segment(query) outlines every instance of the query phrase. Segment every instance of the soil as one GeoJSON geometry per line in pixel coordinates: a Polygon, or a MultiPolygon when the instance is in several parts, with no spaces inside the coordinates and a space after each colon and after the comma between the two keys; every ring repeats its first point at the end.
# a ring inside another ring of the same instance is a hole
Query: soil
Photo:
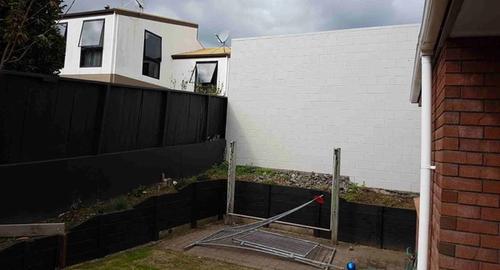
{"type": "MultiPolygon", "coordinates": [[[[237,166],[236,175],[236,180],[256,182],[267,184],[290,186],[327,191],[331,191],[331,174],[324,174],[312,172],[306,172],[283,170],[279,170],[249,166],[237,166]]],[[[351,182],[347,176],[341,176],[340,183],[340,197],[348,201],[381,206],[409,209],[415,209],[414,205],[413,198],[418,197],[417,193],[388,190],[375,188],[371,188],[351,182]]],[[[227,164],[223,163],[215,166],[206,172],[203,176],[210,179],[227,179],[227,164]]]]}

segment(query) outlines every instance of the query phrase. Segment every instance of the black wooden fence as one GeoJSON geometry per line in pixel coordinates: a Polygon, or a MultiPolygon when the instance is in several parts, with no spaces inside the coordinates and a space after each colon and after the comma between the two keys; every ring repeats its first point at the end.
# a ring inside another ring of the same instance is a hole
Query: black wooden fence
{"type": "Polygon", "coordinates": [[[131,209],[113,213],[98,215],[71,229],[67,234],[64,246],[63,236],[54,236],[38,238],[29,241],[25,241],[15,244],[4,250],[0,251],[0,269],[53,269],[61,265],[71,265],[97,258],[152,241],[158,240],[160,231],[186,224],[196,225],[197,220],[214,216],[221,218],[225,209],[226,183],[223,179],[219,181],[200,182],[189,185],[177,193],[152,197],[131,209]]]}
{"type": "MultiPolygon", "coordinates": [[[[416,214],[415,210],[402,209],[354,203],[340,199],[339,214],[339,240],[345,242],[356,243],[388,249],[401,250],[415,246],[416,214]]],[[[283,221],[325,228],[330,228],[330,204],[331,198],[330,193],[313,190],[291,187],[260,184],[245,182],[238,182],[235,191],[235,213],[266,218],[294,208],[299,202],[304,202],[311,199],[316,195],[325,195],[325,201],[324,205],[312,204],[284,218],[283,221]]],[[[330,234],[319,233],[329,238],[330,234]]]]}
{"type": "MultiPolygon", "coordinates": [[[[18,243],[0,252],[0,268],[5,269],[53,269],[63,261],[70,265],[97,258],[158,239],[159,231],[185,224],[196,226],[197,220],[213,216],[221,217],[225,211],[226,191],[226,180],[193,183],[183,189],[179,193],[162,195],[150,198],[129,210],[96,216],[70,230],[67,234],[66,249],[64,249],[60,237],[46,237],[18,243]]],[[[352,203],[340,200],[340,215],[339,240],[347,242],[368,245],[387,249],[402,250],[415,245],[416,215],[414,210],[399,209],[352,203]]],[[[286,211],[320,194],[326,195],[325,205],[313,204],[285,218],[285,221],[328,228],[330,211],[329,204],[330,194],[319,191],[290,187],[277,186],[238,181],[236,185],[235,207],[236,213],[265,217],[286,211]]]]}
{"type": "Polygon", "coordinates": [[[140,185],[147,185],[160,181],[161,177],[181,177],[194,175],[223,159],[227,98],[180,91],[139,88],[48,76],[2,71],[0,75],[0,177],[2,184],[0,191],[0,222],[29,222],[28,217],[34,220],[65,208],[75,202],[96,198],[103,199],[128,191],[140,185]]]}

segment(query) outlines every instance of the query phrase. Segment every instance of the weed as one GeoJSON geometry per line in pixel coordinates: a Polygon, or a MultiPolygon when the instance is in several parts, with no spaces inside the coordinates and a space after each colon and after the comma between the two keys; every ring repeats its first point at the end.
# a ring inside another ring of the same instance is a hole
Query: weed
{"type": "Polygon", "coordinates": [[[106,203],[99,205],[96,209],[98,213],[105,213],[119,211],[124,210],[130,208],[130,204],[126,196],[120,196],[110,200],[106,203]]]}
{"type": "Polygon", "coordinates": [[[175,189],[178,191],[182,189],[190,184],[195,182],[197,181],[197,177],[195,176],[192,177],[179,179],[175,185],[175,189]]]}
{"type": "Polygon", "coordinates": [[[348,201],[357,201],[362,195],[363,187],[356,183],[350,182],[348,185],[346,192],[342,197],[348,201]]]}
{"type": "Polygon", "coordinates": [[[143,196],[144,193],[147,189],[148,188],[142,185],[140,185],[140,186],[136,188],[131,192],[130,191],[131,195],[132,195],[136,197],[140,197],[143,196]]]}
{"type": "Polygon", "coordinates": [[[273,179],[266,179],[261,183],[269,185],[274,185],[276,184],[273,179]]]}

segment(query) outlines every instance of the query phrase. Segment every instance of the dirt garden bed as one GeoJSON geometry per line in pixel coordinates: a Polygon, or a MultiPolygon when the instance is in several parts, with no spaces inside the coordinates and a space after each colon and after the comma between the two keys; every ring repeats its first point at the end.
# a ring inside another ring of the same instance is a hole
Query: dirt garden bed
{"type": "MultiPolygon", "coordinates": [[[[327,191],[331,191],[331,174],[324,174],[312,172],[306,172],[278,170],[249,166],[237,166],[236,175],[237,180],[254,182],[277,185],[290,186],[327,191]]],[[[341,176],[340,197],[348,201],[353,202],[397,208],[414,209],[413,199],[419,195],[411,192],[392,191],[383,189],[369,188],[349,181],[349,177],[341,176]]],[[[213,167],[197,177],[197,179],[227,179],[227,163],[222,163],[213,167]]]]}

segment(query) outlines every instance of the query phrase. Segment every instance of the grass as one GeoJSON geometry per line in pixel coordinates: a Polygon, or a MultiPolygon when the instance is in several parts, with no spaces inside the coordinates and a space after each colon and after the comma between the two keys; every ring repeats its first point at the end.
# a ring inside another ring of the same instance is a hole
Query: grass
{"type": "MultiPolygon", "coordinates": [[[[368,204],[411,209],[414,209],[413,200],[412,198],[407,196],[405,197],[394,195],[382,194],[364,186],[353,182],[350,182],[345,193],[340,194],[340,197],[350,202],[354,202],[368,204]]],[[[246,181],[254,181],[258,178],[260,183],[274,185],[291,185],[282,179],[284,176],[277,170],[245,165],[247,166],[236,166],[236,179],[246,181]]],[[[195,179],[203,180],[210,179],[226,179],[228,166],[227,162],[222,163],[214,166],[199,176],[195,177],[195,179]]],[[[331,187],[329,183],[321,183],[313,188],[320,190],[329,191],[331,187]]]]}
{"type": "Polygon", "coordinates": [[[121,269],[130,270],[176,270],[180,269],[187,270],[236,270],[238,269],[247,270],[251,269],[207,258],[202,258],[184,253],[168,250],[161,250],[154,246],[149,246],[127,251],[123,253],[112,255],[102,259],[77,265],[69,268],[75,270],[117,270],[121,269]]]}
{"type": "MultiPolygon", "coordinates": [[[[273,176],[277,174],[276,170],[271,169],[267,168],[258,167],[245,165],[237,165],[236,168],[236,174],[238,178],[243,178],[259,176],[273,176]]],[[[221,164],[215,165],[204,173],[203,175],[211,179],[223,179],[227,178],[227,174],[228,166],[227,162],[222,162],[221,164]]]]}

